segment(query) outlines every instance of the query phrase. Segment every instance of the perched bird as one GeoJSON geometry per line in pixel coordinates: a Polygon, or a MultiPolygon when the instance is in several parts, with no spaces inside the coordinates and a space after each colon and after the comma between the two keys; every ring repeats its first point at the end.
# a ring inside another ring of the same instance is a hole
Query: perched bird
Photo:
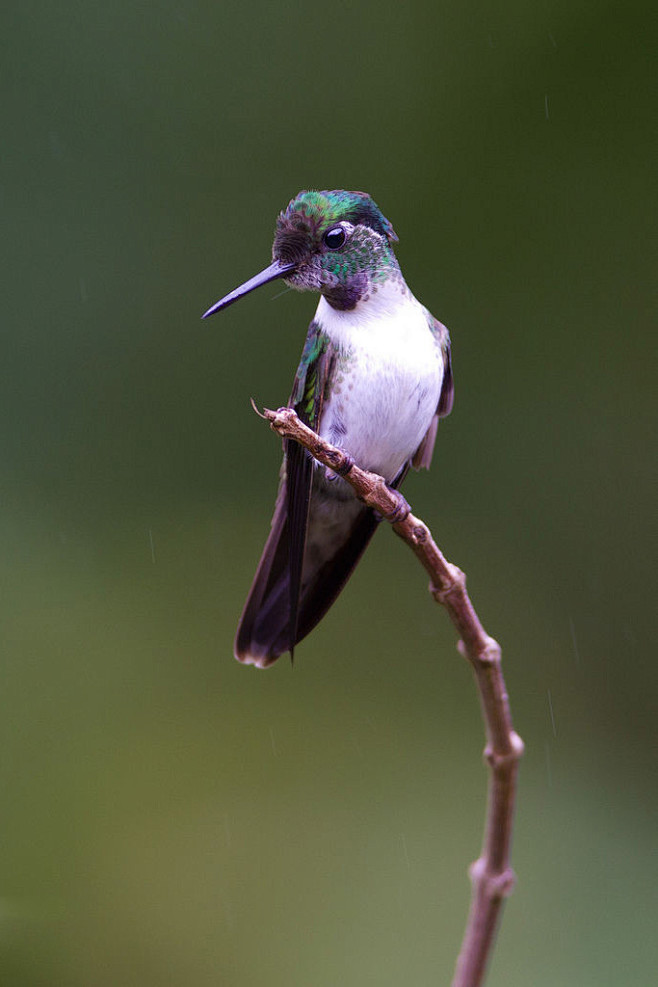
{"type": "MultiPolygon", "coordinates": [[[[448,415],[454,402],[448,330],[410,293],[391,245],[398,240],[391,225],[369,195],[360,191],[301,191],[278,217],[270,266],[213,305],[203,316],[212,315],[261,285],[280,278],[295,289],[320,292],[320,300],[308,332],[289,403],[303,421],[329,441],[351,455],[358,466],[380,474],[393,489],[399,486],[410,467],[430,467],[439,418],[448,415]]],[[[376,514],[357,500],[349,483],[318,463],[297,443],[286,439],[280,484],[271,529],[240,621],[235,642],[235,657],[264,668],[303,639],[323,617],[347,581],[379,523],[376,514]]]]}

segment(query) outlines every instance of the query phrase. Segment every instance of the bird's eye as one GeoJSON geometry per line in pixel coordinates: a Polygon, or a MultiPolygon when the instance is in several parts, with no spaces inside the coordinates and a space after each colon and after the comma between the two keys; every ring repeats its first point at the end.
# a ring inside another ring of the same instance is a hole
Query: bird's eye
{"type": "Polygon", "coordinates": [[[341,227],[335,227],[326,232],[324,236],[324,244],[330,249],[334,250],[339,248],[344,244],[346,237],[345,230],[341,227]]]}

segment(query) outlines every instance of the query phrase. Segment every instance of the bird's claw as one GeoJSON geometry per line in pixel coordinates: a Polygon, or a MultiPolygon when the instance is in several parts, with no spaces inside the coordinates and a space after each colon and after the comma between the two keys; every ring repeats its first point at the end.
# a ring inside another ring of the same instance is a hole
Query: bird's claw
{"type": "Polygon", "coordinates": [[[411,507],[402,494],[398,490],[388,490],[395,497],[396,503],[394,508],[390,511],[384,514],[377,513],[378,520],[385,520],[392,524],[398,523],[405,520],[411,512],[411,507]]]}

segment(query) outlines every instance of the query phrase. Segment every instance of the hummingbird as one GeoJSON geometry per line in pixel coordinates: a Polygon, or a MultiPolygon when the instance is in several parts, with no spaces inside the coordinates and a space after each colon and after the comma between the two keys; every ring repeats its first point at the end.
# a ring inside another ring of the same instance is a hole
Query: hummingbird
{"type": "MultiPolygon", "coordinates": [[[[260,286],[279,279],[296,290],[320,292],[319,303],[308,332],[288,404],[309,427],[350,456],[361,467],[381,475],[391,488],[398,489],[409,469],[430,468],[439,418],[449,415],[454,401],[449,331],[413,296],[404,279],[392,246],[398,239],[391,225],[369,194],[360,191],[301,191],[277,217],[271,265],[208,308],[203,318],[222,310],[260,286]]],[[[348,482],[315,460],[295,440],[284,440],[284,456],[271,528],[238,626],[234,648],[237,660],[264,668],[289,651],[317,625],[344,587],[380,522],[379,516],[357,499],[348,482]]]]}

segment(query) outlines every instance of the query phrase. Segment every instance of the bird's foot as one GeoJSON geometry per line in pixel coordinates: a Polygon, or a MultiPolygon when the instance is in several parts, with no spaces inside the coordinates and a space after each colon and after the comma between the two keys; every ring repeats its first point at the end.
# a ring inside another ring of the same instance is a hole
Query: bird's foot
{"type": "Polygon", "coordinates": [[[355,464],[354,459],[348,454],[341,451],[340,454],[340,460],[333,469],[332,469],[325,465],[325,476],[328,481],[334,481],[341,477],[345,477],[351,470],[355,464]]]}
{"type": "Polygon", "coordinates": [[[389,489],[389,493],[394,496],[396,503],[392,510],[384,514],[376,513],[378,520],[385,520],[392,524],[394,524],[405,520],[411,512],[411,507],[402,494],[398,491],[389,489]]]}

